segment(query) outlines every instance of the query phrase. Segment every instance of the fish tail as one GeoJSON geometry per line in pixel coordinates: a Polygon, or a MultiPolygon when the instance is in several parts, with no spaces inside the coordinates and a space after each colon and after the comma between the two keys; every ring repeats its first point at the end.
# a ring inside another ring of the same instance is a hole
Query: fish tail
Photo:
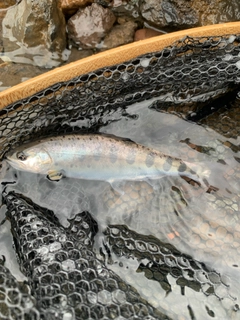
{"type": "Polygon", "coordinates": [[[229,172],[233,172],[234,165],[231,160],[226,162],[224,161],[220,162],[206,161],[202,162],[188,163],[188,165],[191,169],[195,171],[200,183],[202,187],[207,188],[207,192],[209,193],[213,191],[217,191],[225,196],[229,196],[236,193],[239,186],[237,187],[232,184],[230,184],[228,180],[229,176],[229,172]]]}

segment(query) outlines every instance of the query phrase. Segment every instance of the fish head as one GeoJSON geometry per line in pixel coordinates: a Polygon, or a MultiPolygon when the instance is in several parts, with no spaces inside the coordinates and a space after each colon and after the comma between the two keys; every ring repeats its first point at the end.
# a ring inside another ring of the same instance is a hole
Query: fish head
{"type": "Polygon", "coordinates": [[[32,147],[24,148],[19,147],[21,148],[16,149],[12,152],[7,155],[7,160],[10,164],[10,165],[16,169],[30,172],[46,174],[51,168],[53,161],[50,155],[47,151],[47,150],[41,147],[37,146],[30,146],[32,147]]]}

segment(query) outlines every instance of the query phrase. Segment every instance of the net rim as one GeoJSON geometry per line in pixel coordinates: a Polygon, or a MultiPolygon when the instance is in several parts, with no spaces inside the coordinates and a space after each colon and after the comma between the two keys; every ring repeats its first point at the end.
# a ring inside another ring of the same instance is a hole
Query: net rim
{"type": "Polygon", "coordinates": [[[165,48],[172,45],[175,41],[180,40],[188,36],[191,37],[205,37],[231,35],[240,33],[240,22],[229,22],[231,23],[217,24],[213,25],[187,29],[158,36],[148,39],[135,42],[99,53],[65,65],[54,69],[36,77],[32,78],[10,88],[0,92],[0,110],[4,109],[8,105],[22,99],[33,95],[57,83],[71,80],[76,77],[102,68],[122,63],[148,53],[160,51],[165,48]]]}

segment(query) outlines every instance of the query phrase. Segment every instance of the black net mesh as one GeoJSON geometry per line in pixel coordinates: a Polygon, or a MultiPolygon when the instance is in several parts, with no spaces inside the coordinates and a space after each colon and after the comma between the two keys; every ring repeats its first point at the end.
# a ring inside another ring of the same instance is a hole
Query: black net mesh
{"type": "Polygon", "coordinates": [[[210,269],[205,265],[180,252],[169,243],[164,243],[153,237],[140,235],[130,229],[126,226],[118,225],[109,225],[104,233],[106,234],[107,244],[116,255],[120,256],[124,256],[128,258],[140,259],[144,259],[144,263],[140,263],[137,272],[143,272],[148,279],[159,282],[163,289],[168,293],[171,289],[168,279],[169,275],[177,279],[177,284],[183,288],[186,286],[191,288],[196,291],[202,291],[207,295],[215,295],[220,299],[226,298],[235,299],[228,293],[228,280],[223,278],[215,271],[210,269]]]}
{"type": "MultiPolygon", "coordinates": [[[[36,306],[40,312],[40,319],[109,319],[113,318],[132,319],[136,318],[148,320],[153,319],[169,319],[153,308],[139,296],[135,289],[125,283],[115,274],[104,266],[95,256],[91,249],[91,240],[86,247],[84,243],[89,237],[87,223],[91,218],[84,214],[79,215],[74,224],[79,226],[77,232],[70,232],[74,226],[70,225],[69,230],[64,230],[51,212],[33,204],[16,193],[9,193],[5,198],[8,209],[8,216],[11,222],[13,237],[23,273],[27,275],[31,285],[32,292],[36,299],[36,306]]],[[[23,295],[23,305],[19,312],[22,318],[23,313],[34,314],[34,309],[25,308],[26,299],[23,295]]],[[[9,295],[8,283],[4,282],[5,288],[9,295]]],[[[20,293],[16,290],[17,299],[20,293]]]]}
{"type": "Polygon", "coordinates": [[[34,319],[39,319],[39,313],[35,306],[36,304],[35,299],[30,294],[27,287],[22,283],[17,282],[17,281],[6,267],[4,267],[4,261],[2,261],[0,267],[0,315],[1,319],[27,319],[29,320],[34,319]]]}
{"type": "MultiPolygon", "coordinates": [[[[0,111],[0,159],[12,148],[32,139],[55,134],[75,132],[93,133],[122,116],[131,117],[125,108],[133,103],[157,97],[158,98],[150,107],[160,112],[173,113],[184,119],[209,126],[227,138],[239,137],[239,105],[240,35],[230,35],[225,37],[186,38],[159,52],[150,53],[118,65],[107,67],[52,86],[27,98],[15,102],[0,111]]],[[[13,193],[5,193],[3,197],[8,209],[7,216],[10,222],[20,266],[23,273],[28,277],[32,295],[22,292],[20,286],[5,267],[1,266],[0,310],[2,319],[161,319],[169,319],[166,315],[148,304],[135,289],[126,283],[117,275],[105,267],[92,250],[93,241],[98,229],[96,221],[85,211],[71,220],[69,229],[64,229],[50,211],[35,205],[21,195],[13,193]]],[[[227,280],[217,272],[206,265],[181,252],[174,247],[155,238],[145,238],[125,226],[109,225],[105,231],[106,241],[105,246],[114,254],[137,260],[145,260],[138,265],[138,272],[143,272],[146,278],[159,282],[161,286],[168,294],[171,290],[169,275],[174,278],[182,289],[188,287],[207,296],[214,296],[220,299],[235,299],[229,291],[227,280]]],[[[225,216],[237,203],[234,199],[225,203],[225,216]]],[[[230,142],[223,142],[235,152],[239,152],[239,147],[230,142]]],[[[201,146],[192,145],[190,140],[185,140],[186,144],[201,151],[201,146]]],[[[239,311],[237,303],[231,312],[239,311]]],[[[151,195],[141,198],[144,203],[151,195]]],[[[213,196],[214,201],[222,201],[217,198],[213,196]]],[[[111,260],[111,252],[107,258],[111,260]]],[[[213,223],[212,229],[217,228],[213,223]]]]}

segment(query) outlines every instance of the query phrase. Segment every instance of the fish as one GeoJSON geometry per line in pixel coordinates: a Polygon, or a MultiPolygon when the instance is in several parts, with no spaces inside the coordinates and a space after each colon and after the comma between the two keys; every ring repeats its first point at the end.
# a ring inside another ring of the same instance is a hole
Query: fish
{"type": "Polygon", "coordinates": [[[115,273],[107,268],[103,262],[97,258],[92,248],[91,236],[86,231],[86,226],[82,219],[87,218],[87,222],[91,223],[86,214],[80,216],[78,227],[78,232],[74,233],[70,230],[75,230],[77,225],[72,223],[70,228],[63,228],[52,211],[37,205],[30,199],[21,194],[11,191],[3,193],[3,201],[7,208],[6,215],[11,224],[11,229],[21,271],[28,279],[36,304],[36,308],[40,314],[40,319],[53,320],[67,319],[71,320],[94,319],[111,319],[115,318],[134,319],[152,320],[159,319],[171,320],[168,316],[152,306],[143,298],[139,294],[136,289],[124,281],[115,273]],[[85,236],[79,237],[83,232],[85,236]],[[86,243],[87,237],[90,242],[86,243]]]}
{"type": "Polygon", "coordinates": [[[184,176],[199,182],[199,177],[197,173],[188,166],[185,162],[180,159],[166,155],[156,150],[136,143],[127,139],[123,139],[113,136],[93,134],[81,135],[66,135],[47,138],[21,146],[11,152],[7,156],[7,160],[15,169],[47,175],[50,180],[59,180],[63,177],[75,178],[91,180],[99,180],[112,182],[122,180],[139,180],[148,178],[151,179],[159,178],[166,175],[175,176],[184,176]]]}

